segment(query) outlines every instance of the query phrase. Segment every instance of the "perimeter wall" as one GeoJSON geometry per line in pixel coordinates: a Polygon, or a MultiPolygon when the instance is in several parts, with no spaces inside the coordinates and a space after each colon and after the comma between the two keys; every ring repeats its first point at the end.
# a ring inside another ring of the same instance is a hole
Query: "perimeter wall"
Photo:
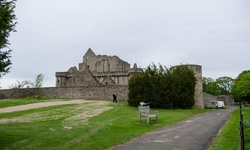
{"type": "Polygon", "coordinates": [[[234,98],[233,100],[232,96],[227,95],[223,95],[215,96],[205,93],[203,93],[203,97],[204,105],[207,105],[210,99],[211,100],[215,100],[224,101],[225,105],[232,105],[234,102],[234,98]]]}
{"type": "Polygon", "coordinates": [[[128,98],[128,86],[124,85],[111,85],[107,86],[91,86],[71,87],[57,87],[41,88],[39,89],[35,88],[17,89],[13,89],[1,90],[0,93],[0,98],[2,99],[17,98],[21,98],[33,96],[38,96],[50,98],[72,98],[76,99],[76,98],[97,99],[112,99],[112,94],[116,94],[118,100],[127,100],[128,98]]]}
{"type": "MultiPolygon", "coordinates": [[[[0,99],[22,98],[34,96],[37,96],[51,98],[59,98],[86,99],[112,99],[112,94],[116,94],[118,100],[127,100],[128,98],[128,86],[126,85],[107,85],[105,86],[92,86],[70,87],[57,87],[39,88],[41,89],[34,88],[16,89],[12,89],[0,90],[0,99]]],[[[203,97],[199,97],[203,102],[205,106],[209,100],[219,100],[224,101],[226,105],[231,105],[235,102],[234,101],[231,96],[224,95],[216,96],[211,95],[206,93],[203,93],[203,97]]],[[[204,106],[202,106],[198,108],[204,108],[204,106]]]]}

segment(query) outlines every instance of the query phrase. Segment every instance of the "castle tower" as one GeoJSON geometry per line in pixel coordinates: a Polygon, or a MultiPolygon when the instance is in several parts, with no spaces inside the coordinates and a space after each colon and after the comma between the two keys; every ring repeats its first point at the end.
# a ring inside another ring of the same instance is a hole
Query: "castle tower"
{"type": "Polygon", "coordinates": [[[203,92],[202,77],[202,66],[198,65],[193,65],[195,64],[191,65],[190,64],[188,65],[187,65],[189,69],[190,67],[191,71],[192,69],[194,73],[197,80],[196,84],[195,89],[194,97],[195,103],[194,107],[197,108],[204,108],[203,97],[203,92]]]}
{"type": "Polygon", "coordinates": [[[184,65],[186,66],[194,72],[197,82],[196,80],[196,83],[194,97],[195,105],[194,103],[194,108],[204,108],[203,96],[203,92],[202,77],[202,66],[193,64],[186,64],[188,65],[184,65]]]}
{"type": "Polygon", "coordinates": [[[92,61],[95,56],[96,58],[96,54],[91,50],[93,49],[89,48],[83,57],[83,59],[82,63],[79,64],[79,71],[82,72],[85,70],[87,69],[85,68],[90,68],[90,70],[93,70],[95,66],[91,65],[93,64],[92,61]]]}

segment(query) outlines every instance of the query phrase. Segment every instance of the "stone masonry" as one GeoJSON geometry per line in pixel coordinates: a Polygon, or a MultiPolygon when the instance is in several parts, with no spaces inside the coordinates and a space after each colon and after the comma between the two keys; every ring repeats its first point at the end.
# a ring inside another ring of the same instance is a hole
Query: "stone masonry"
{"type": "Polygon", "coordinates": [[[79,69],[78,71],[77,67],[72,67],[66,72],[56,72],[56,87],[69,87],[86,86],[109,85],[128,85],[128,81],[132,74],[136,72],[140,72],[144,71],[140,68],[139,67],[138,69],[136,64],[134,64],[133,68],[130,68],[130,64],[122,60],[118,57],[117,56],[97,55],[89,48],[83,57],[83,62],[79,64],[79,69]]]}
{"type": "MultiPolygon", "coordinates": [[[[70,68],[65,72],[55,72],[56,80],[56,87],[37,89],[29,88],[31,89],[21,89],[1,90],[0,94],[0,98],[17,98],[37,95],[40,96],[45,96],[49,98],[78,98],[101,99],[112,99],[112,94],[115,93],[119,100],[128,100],[128,82],[132,75],[136,72],[143,72],[143,68],[137,68],[136,63],[131,69],[129,63],[120,59],[118,56],[97,55],[89,48],[83,57],[83,61],[79,65],[78,70],[75,66],[70,68]]],[[[194,71],[197,80],[194,97],[195,101],[195,108],[204,108],[204,98],[202,84],[202,67],[198,65],[188,65],[189,68],[194,71]]]]}

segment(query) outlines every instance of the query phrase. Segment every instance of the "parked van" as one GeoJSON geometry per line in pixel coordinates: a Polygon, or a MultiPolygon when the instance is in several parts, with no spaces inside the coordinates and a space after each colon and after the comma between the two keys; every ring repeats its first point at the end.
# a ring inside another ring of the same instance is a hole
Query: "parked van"
{"type": "Polygon", "coordinates": [[[219,101],[215,100],[209,100],[209,101],[205,106],[206,110],[208,107],[209,109],[214,108],[218,108],[217,103],[219,101]]]}
{"type": "Polygon", "coordinates": [[[220,108],[225,108],[225,104],[224,101],[217,101],[217,107],[220,108]]]}
{"type": "Polygon", "coordinates": [[[206,110],[208,107],[209,109],[214,108],[218,109],[219,108],[225,108],[225,103],[223,101],[213,100],[209,100],[209,101],[205,106],[206,110]]]}

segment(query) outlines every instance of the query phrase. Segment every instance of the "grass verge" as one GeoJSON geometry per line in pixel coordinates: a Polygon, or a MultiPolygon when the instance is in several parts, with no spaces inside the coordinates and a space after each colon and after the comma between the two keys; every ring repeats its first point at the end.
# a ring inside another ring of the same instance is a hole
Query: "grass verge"
{"type": "Polygon", "coordinates": [[[239,150],[240,146],[239,126],[239,109],[238,109],[234,111],[227,122],[224,126],[222,130],[219,133],[215,139],[213,144],[210,146],[209,150],[239,150]]]}
{"type": "MultiPolygon", "coordinates": [[[[240,148],[240,138],[239,127],[240,115],[240,111],[241,110],[237,109],[232,114],[230,118],[224,127],[218,135],[215,140],[213,144],[210,148],[209,150],[239,150],[240,148]]],[[[242,107],[243,118],[244,130],[245,148],[246,149],[250,149],[250,107],[242,107]]]]}
{"type": "Polygon", "coordinates": [[[249,150],[250,148],[250,109],[249,105],[248,107],[246,107],[244,105],[242,113],[243,115],[244,132],[245,148],[247,150],[249,150]]]}
{"type": "Polygon", "coordinates": [[[44,149],[81,149],[98,150],[109,149],[109,148],[126,142],[134,138],[142,135],[148,132],[159,129],[163,127],[171,125],[177,122],[210,110],[200,109],[181,110],[177,109],[171,110],[157,109],[159,112],[159,125],[152,124],[148,125],[139,123],[138,108],[128,106],[126,102],[119,101],[118,104],[108,104],[108,106],[96,106],[88,104],[67,105],[41,108],[33,110],[20,112],[6,113],[0,115],[0,121],[4,119],[12,119],[12,122],[0,123],[0,149],[44,149]],[[93,110],[101,109],[104,107],[112,107],[112,108],[100,114],[93,110]],[[97,113],[92,117],[87,117],[94,113],[97,113]]]}

